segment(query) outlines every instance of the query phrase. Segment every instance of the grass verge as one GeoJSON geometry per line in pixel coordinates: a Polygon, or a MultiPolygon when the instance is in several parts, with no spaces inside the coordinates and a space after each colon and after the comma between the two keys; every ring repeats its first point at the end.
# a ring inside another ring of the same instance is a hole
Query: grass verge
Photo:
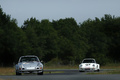
{"type": "Polygon", "coordinates": [[[113,64],[106,64],[105,66],[101,66],[101,69],[120,69],[120,63],[114,64],[116,63],[111,63],[113,64]]]}
{"type": "Polygon", "coordinates": [[[44,68],[45,69],[78,69],[78,65],[73,65],[75,66],[69,65],[53,65],[49,66],[45,65],[44,68]]]}
{"type": "Polygon", "coordinates": [[[15,69],[12,67],[7,67],[3,68],[5,67],[0,67],[0,75],[15,75],[15,69]]]}

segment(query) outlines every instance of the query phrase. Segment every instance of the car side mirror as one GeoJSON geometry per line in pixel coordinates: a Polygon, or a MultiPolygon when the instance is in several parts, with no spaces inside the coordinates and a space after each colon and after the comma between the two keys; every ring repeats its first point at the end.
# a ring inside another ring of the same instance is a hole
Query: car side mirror
{"type": "Polygon", "coordinates": [[[39,61],[42,63],[43,63],[43,60],[39,61]]]}

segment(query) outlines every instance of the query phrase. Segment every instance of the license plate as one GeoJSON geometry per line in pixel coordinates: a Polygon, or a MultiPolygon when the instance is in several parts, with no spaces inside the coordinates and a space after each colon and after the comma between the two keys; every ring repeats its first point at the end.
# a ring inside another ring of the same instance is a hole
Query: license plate
{"type": "Polygon", "coordinates": [[[85,70],[90,70],[90,68],[86,68],[85,70]]]}
{"type": "Polygon", "coordinates": [[[36,69],[33,67],[29,67],[26,69],[36,69]]]}

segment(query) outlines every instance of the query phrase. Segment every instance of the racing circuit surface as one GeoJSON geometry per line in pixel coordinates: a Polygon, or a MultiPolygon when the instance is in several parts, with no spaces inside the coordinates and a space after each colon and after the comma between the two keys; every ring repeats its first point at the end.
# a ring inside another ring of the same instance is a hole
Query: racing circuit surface
{"type": "Polygon", "coordinates": [[[64,71],[64,73],[47,73],[43,75],[30,74],[26,74],[19,76],[14,75],[10,76],[0,76],[0,80],[120,80],[120,74],[113,74],[99,75],[101,74],[97,75],[98,74],[91,75],[93,74],[89,75],[85,73],[90,73],[88,72],[80,72],[77,70],[45,70],[45,72],[48,72],[53,71],[51,72],[58,71],[64,71]]]}

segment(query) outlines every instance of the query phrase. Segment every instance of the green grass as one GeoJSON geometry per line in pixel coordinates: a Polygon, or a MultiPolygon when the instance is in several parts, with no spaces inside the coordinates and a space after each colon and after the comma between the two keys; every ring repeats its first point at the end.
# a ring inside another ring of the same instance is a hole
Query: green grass
{"type": "Polygon", "coordinates": [[[73,66],[69,65],[55,65],[49,66],[45,65],[44,68],[45,69],[78,69],[78,65],[73,66]]]}
{"type": "Polygon", "coordinates": [[[120,63],[114,64],[116,63],[112,63],[110,64],[106,64],[105,66],[101,66],[101,69],[120,69],[120,63]]]}
{"type": "Polygon", "coordinates": [[[15,69],[12,67],[4,67],[6,68],[2,67],[0,69],[0,75],[15,75],[15,69]]]}

